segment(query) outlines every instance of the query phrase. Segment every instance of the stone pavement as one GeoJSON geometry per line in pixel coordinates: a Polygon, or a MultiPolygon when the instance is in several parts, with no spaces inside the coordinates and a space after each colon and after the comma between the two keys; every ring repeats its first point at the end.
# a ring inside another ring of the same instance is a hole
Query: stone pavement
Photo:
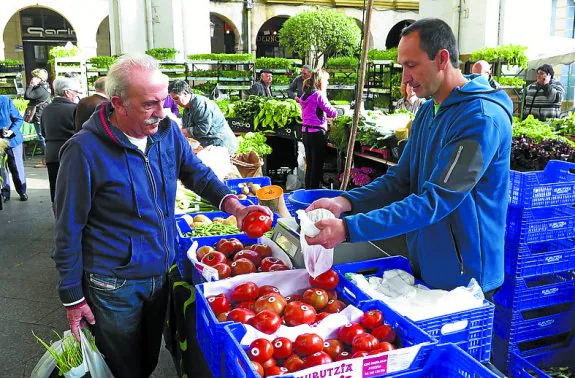
{"type": "MultiPolygon", "coordinates": [[[[39,157],[25,160],[25,165],[29,198],[28,202],[21,202],[16,192],[12,190],[11,200],[4,204],[4,209],[0,211],[0,378],[28,377],[45,350],[35,339],[33,332],[45,341],[55,340],[54,330],[61,334],[68,328],[65,312],[58,298],[56,290],[57,274],[51,255],[53,247],[53,232],[54,220],[51,208],[47,169],[36,169],[32,167],[40,161],[39,157]]],[[[165,348],[162,348],[159,365],[152,377],[159,378],[177,377],[172,358],[165,348]]]]}

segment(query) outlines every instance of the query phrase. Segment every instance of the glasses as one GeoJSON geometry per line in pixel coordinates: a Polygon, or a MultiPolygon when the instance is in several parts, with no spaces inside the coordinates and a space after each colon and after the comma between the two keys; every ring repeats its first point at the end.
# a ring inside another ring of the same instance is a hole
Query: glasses
{"type": "Polygon", "coordinates": [[[543,71],[539,71],[535,74],[538,76],[547,76],[547,73],[543,71]]]}

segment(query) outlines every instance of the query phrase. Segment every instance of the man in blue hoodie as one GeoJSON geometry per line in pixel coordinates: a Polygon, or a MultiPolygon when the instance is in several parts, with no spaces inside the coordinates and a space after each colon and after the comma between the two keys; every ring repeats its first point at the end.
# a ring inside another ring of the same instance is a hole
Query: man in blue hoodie
{"type": "Polygon", "coordinates": [[[370,184],[347,192],[334,199],[322,199],[315,202],[307,209],[324,208],[331,210],[339,219],[323,220],[315,224],[321,231],[317,237],[309,239],[309,243],[332,247],[344,241],[356,242],[383,239],[406,233],[410,258],[415,273],[430,286],[448,290],[467,284],[474,277],[485,292],[491,292],[503,283],[503,263],[505,224],[508,195],[511,138],[512,102],[504,92],[492,89],[484,76],[475,75],[465,78],[458,68],[458,53],[456,41],[452,31],[444,21],[437,19],[421,19],[403,30],[398,49],[398,61],[403,67],[402,82],[411,85],[418,98],[432,97],[419,110],[413,122],[411,135],[398,165],[370,184]]]}
{"type": "Polygon", "coordinates": [[[165,116],[163,104],[168,94],[168,78],[160,72],[157,60],[145,55],[127,55],[119,58],[109,70],[106,88],[110,101],[101,104],[79,132],[69,139],[60,150],[60,164],[55,197],[55,259],[60,278],[58,285],[59,296],[67,311],[67,317],[73,333],[78,337],[78,328],[86,322],[94,325],[96,344],[116,378],[150,376],[157,364],[168,298],[167,271],[174,262],[176,228],[174,214],[177,179],[222,210],[236,216],[240,230],[246,214],[256,210],[271,214],[269,209],[258,206],[244,207],[212,171],[196,157],[177,125],[165,116]]]}

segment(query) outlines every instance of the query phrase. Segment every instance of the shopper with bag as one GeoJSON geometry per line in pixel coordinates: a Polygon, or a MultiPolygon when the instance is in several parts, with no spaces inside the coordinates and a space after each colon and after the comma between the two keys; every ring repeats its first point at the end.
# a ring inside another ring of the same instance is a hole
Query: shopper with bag
{"type": "Polygon", "coordinates": [[[398,49],[398,61],[403,67],[402,81],[411,85],[418,98],[431,97],[420,109],[414,119],[410,138],[396,167],[390,167],[385,175],[362,187],[343,193],[340,197],[315,201],[307,210],[322,208],[330,210],[338,219],[321,220],[314,225],[321,231],[317,237],[307,239],[309,243],[331,248],[344,241],[355,242],[384,239],[406,233],[410,258],[415,274],[432,287],[448,290],[467,285],[474,277],[488,296],[503,283],[503,268],[505,225],[508,200],[511,136],[513,104],[505,92],[492,89],[484,76],[464,77],[459,69],[457,44],[451,28],[440,19],[422,19],[403,29],[398,49]]]}
{"type": "MultiPolygon", "coordinates": [[[[33,123],[39,141],[41,144],[45,155],[46,145],[44,136],[41,131],[41,118],[43,110],[48,104],[50,100],[51,92],[48,82],[48,72],[44,69],[36,69],[31,72],[32,77],[28,86],[25,91],[24,98],[29,101],[24,117],[24,122],[33,123]]],[[[35,165],[35,168],[46,168],[45,156],[40,164],[35,165]]]]}
{"type": "MultiPolygon", "coordinates": [[[[269,209],[254,205],[245,207],[214,174],[197,158],[177,125],[164,115],[163,101],[168,95],[168,77],[160,72],[158,61],[148,55],[134,54],[120,57],[109,69],[106,89],[110,102],[98,107],[98,117],[93,117],[61,149],[55,200],[55,262],[60,275],[58,289],[72,332],[79,339],[78,328],[86,322],[92,324],[97,347],[116,378],[150,376],[157,365],[169,293],[167,274],[175,259],[175,225],[174,210],[177,179],[218,208],[235,216],[241,230],[245,217],[254,210],[273,215],[269,209]]],[[[195,365],[201,361],[201,352],[197,351],[195,365]]]]}
{"type": "Polygon", "coordinates": [[[5,96],[0,96],[0,138],[7,141],[7,148],[4,152],[6,155],[6,166],[0,173],[3,179],[3,184],[1,188],[1,194],[5,202],[10,199],[10,172],[16,189],[21,201],[27,201],[28,197],[26,190],[26,180],[23,162],[23,137],[21,133],[21,128],[23,119],[11,99],[5,96]]]}

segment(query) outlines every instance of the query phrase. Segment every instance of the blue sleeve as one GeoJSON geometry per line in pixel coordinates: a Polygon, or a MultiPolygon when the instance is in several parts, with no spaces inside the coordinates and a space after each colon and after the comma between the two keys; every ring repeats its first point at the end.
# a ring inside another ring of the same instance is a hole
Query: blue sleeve
{"type": "Polygon", "coordinates": [[[23,122],[23,118],[18,110],[12,101],[9,101],[9,107],[10,117],[12,122],[10,128],[12,130],[16,133],[16,132],[21,133],[21,129],[23,122]]]}
{"type": "Polygon", "coordinates": [[[435,223],[439,221],[456,209],[481,178],[498,152],[501,141],[500,132],[497,126],[490,117],[478,113],[465,119],[456,120],[453,124],[455,129],[450,132],[444,145],[439,154],[436,165],[431,175],[423,185],[423,191],[419,194],[411,194],[402,200],[389,205],[366,213],[349,216],[344,218],[348,228],[350,241],[355,242],[388,238],[419,229],[435,223]]]}

